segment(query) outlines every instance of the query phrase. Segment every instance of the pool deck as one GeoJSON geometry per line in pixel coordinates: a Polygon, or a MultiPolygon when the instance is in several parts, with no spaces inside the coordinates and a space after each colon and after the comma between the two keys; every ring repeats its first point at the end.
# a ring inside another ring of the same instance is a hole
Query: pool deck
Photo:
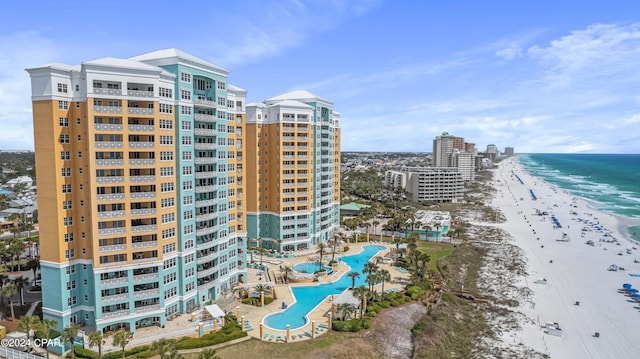
{"type": "MultiPolygon", "coordinates": [[[[286,330],[278,330],[272,329],[263,324],[264,316],[281,311],[281,302],[291,304],[294,300],[290,287],[313,286],[324,283],[328,283],[338,280],[341,276],[350,271],[349,267],[340,260],[339,265],[334,268],[334,272],[326,277],[320,277],[320,282],[305,283],[276,284],[274,289],[277,298],[270,304],[260,307],[240,303],[239,300],[224,307],[224,310],[239,314],[240,317],[249,322],[254,329],[248,332],[249,336],[262,340],[282,343],[287,342],[287,335],[286,330]]],[[[316,329],[321,325],[328,326],[328,314],[331,310],[332,296],[323,300],[313,311],[308,314],[310,321],[315,321],[316,329]]],[[[395,267],[389,264],[380,263],[379,268],[388,270],[393,280],[385,283],[385,290],[392,289],[403,289],[400,280],[408,278],[410,274],[401,272],[395,267]]],[[[271,263],[268,257],[263,258],[263,264],[268,265],[270,273],[283,275],[280,266],[292,266],[299,263],[308,262],[308,256],[304,255],[295,258],[279,259],[282,263],[271,263]]],[[[326,333],[327,329],[315,331],[312,330],[311,322],[302,327],[290,330],[291,342],[313,339],[309,334],[314,337],[326,333]]],[[[350,250],[336,255],[336,258],[358,254],[362,251],[362,246],[373,245],[382,245],[388,248],[377,253],[375,257],[384,257],[389,251],[392,246],[388,243],[369,242],[369,243],[349,243],[350,250]]],[[[261,271],[254,269],[247,269],[247,284],[265,283],[265,278],[258,275],[261,271]]],[[[331,259],[331,254],[325,254],[323,259],[331,259]]],[[[375,289],[380,290],[381,285],[377,285],[375,289]]]]}

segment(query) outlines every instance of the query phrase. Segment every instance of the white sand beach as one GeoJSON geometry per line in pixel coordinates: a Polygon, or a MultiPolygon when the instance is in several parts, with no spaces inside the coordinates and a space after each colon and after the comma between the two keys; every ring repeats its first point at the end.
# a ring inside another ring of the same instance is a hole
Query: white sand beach
{"type": "Polygon", "coordinates": [[[526,258],[526,274],[519,286],[531,288],[532,295],[522,297],[519,308],[521,327],[519,331],[501,331],[503,343],[521,344],[554,358],[640,358],[640,305],[625,294],[620,292],[623,283],[629,283],[640,289],[640,276],[634,278],[629,274],[640,274],[640,263],[634,263],[640,256],[639,245],[625,237],[626,233],[616,217],[593,209],[584,201],[526,173],[514,157],[502,162],[494,177],[494,185],[497,190],[492,205],[500,209],[506,218],[506,222],[496,225],[511,235],[514,244],[521,248],[526,258]],[[557,322],[562,331],[561,337],[549,334],[541,327],[547,322],[557,322]],[[611,264],[626,268],[624,270],[608,271],[611,264]],[[558,229],[550,215],[554,216],[563,227],[558,229]],[[549,214],[537,215],[537,210],[549,214]],[[538,200],[533,200],[531,189],[538,200]],[[585,244],[592,240],[593,245],[585,244]],[[599,337],[593,336],[598,331],[599,337]]]}

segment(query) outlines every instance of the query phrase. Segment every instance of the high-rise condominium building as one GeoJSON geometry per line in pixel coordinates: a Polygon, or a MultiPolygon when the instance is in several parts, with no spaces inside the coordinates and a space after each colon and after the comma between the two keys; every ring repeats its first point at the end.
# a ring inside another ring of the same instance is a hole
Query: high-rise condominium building
{"type": "Polygon", "coordinates": [[[444,132],[441,136],[437,136],[433,141],[433,160],[432,167],[452,167],[451,154],[456,150],[461,152],[465,150],[465,143],[463,137],[455,137],[446,132],[444,132]]]}
{"type": "Polygon", "coordinates": [[[55,63],[26,70],[31,74],[40,226],[43,316],[58,321],[58,330],[73,323],[100,330],[131,329],[152,325],[162,326],[176,314],[188,312],[210,300],[218,299],[245,277],[246,238],[245,177],[244,106],[246,91],[227,84],[228,71],[179,50],[169,48],[128,59],[108,58],[85,62],[76,66],[55,63]]]}
{"type": "Polygon", "coordinates": [[[301,250],[329,239],[339,228],[340,182],[340,116],[333,109],[333,102],[306,91],[293,91],[264,101],[247,105],[247,227],[248,235],[254,246],[284,251],[301,250]]]}

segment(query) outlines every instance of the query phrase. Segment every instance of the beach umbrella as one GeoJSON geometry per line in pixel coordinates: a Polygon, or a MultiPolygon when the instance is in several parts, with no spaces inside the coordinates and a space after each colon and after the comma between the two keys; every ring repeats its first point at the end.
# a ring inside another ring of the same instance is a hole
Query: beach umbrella
{"type": "Polygon", "coordinates": [[[634,293],[634,294],[639,292],[639,290],[634,288],[632,288],[628,290],[629,292],[634,293]]]}
{"type": "Polygon", "coordinates": [[[640,298],[640,294],[638,294],[636,293],[631,296],[635,298],[640,298]]]}
{"type": "Polygon", "coordinates": [[[629,283],[625,283],[621,286],[626,289],[629,289],[633,286],[629,283]]]}

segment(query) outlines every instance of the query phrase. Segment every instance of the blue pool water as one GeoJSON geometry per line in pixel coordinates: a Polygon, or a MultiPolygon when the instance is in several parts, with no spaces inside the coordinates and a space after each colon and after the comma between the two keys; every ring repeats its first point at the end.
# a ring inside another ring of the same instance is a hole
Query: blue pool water
{"type": "MultiPolygon", "coordinates": [[[[311,311],[329,295],[336,295],[341,293],[346,289],[351,287],[352,279],[343,274],[339,280],[335,282],[315,286],[295,287],[291,287],[296,302],[283,311],[269,315],[264,320],[265,325],[273,329],[281,330],[285,330],[288,323],[292,329],[304,326],[308,320],[306,316],[311,311]]],[[[375,254],[381,250],[386,248],[382,246],[371,245],[363,247],[363,251],[357,255],[347,256],[340,259],[351,267],[351,271],[361,273],[360,277],[355,280],[355,286],[365,285],[366,276],[362,274],[363,267],[375,254]]]]}
{"type": "MultiPolygon", "coordinates": [[[[304,263],[296,264],[293,268],[294,270],[300,273],[305,273],[312,274],[316,271],[320,269],[320,265],[317,263],[306,262],[308,263],[304,263]]],[[[322,266],[327,272],[331,272],[331,268],[326,266],[322,266]]]]}

